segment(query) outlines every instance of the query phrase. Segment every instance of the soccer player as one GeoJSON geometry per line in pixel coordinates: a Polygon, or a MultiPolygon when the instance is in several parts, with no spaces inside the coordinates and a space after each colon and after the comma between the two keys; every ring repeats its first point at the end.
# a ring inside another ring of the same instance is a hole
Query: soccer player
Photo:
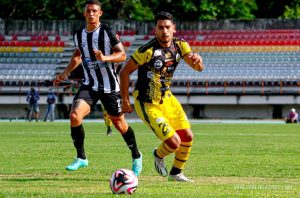
{"type": "Polygon", "coordinates": [[[126,60],[126,54],[123,45],[116,37],[116,35],[109,26],[99,21],[103,13],[101,7],[101,3],[97,0],[89,0],[85,2],[84,14],[86,26],[79,29],[74,36],[74,40],[76,48],[71,58],[69,63],[63,72],[57,75],[54,84],[57,86],[60,81],[66,80],[71,72],[82,63],[84,76],[80,87],[73,100],[70,115],[71,135],[75,147],[77,151],[77,157],[74,162],[66,167],[67,170],[76,170],[79,168],[88,166],[88,162],[84,148],[84,141],[85,133],[82,124],[83,118],[90,113],[92,106],[93,108],[99,99],[107,111],[115,127],[122,135],[128,147],[131,151],[132,157],[132,169],[135,174],[139,175],[142,169],[142,156],[138,149],[133,129],[127,123],[121,108],[122,101],[120,93],[119,80],[116,73],[115,64],[126,60]]]}
{"type": "Polygon", "coordinates": [[[129,75],[138,68],[138,77],[133,95],[135,109],[137,114],[162,142],[153,152],[156,171],[163,176],[169,176],[169,180],[185,182],[192,182],[192,180],[187,178],[182,171],[191,151],[193,136],[188,119],[181,105],[176,98],[170,91],[171,79],[175,70],[179,63],[180,59],[184,59],[184,61],[194,69],[198,71],[202,71],[204,67],[201,56],[196,53],[192,53],[190,47],[186,41],[172,37],[176,30],[172,15],[170,13],[162,11],[155,16],[155,37],[146,44],[138,48],[134,53],[121,71],[120,75],[121,81],[120,80],[121,93],[123,100],[123,112],[133,112],[129,100],[129,95],[128,91],[129,85],[129,75]],[[176,153],[171,170],[169,174],[163,159],[171,153],[176,153]]]}

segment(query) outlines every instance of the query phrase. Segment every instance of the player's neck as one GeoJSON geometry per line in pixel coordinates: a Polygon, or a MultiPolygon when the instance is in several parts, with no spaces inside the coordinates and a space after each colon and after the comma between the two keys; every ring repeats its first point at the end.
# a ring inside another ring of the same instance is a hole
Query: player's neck
{"type": "Polygon", "coordinates": [[[168,42],[161,42],[158,38],[157,40],[158,42],[161,47],[165,48],[169,48],[172,44],[172,40],[168,42]]]}
{"type": "Polygon", "coordinates": [[[90,32],[95,30],[100,26],[100,22],[96,22],[98,23],[90,23],[86,25],[86,30],[90,32]]]}

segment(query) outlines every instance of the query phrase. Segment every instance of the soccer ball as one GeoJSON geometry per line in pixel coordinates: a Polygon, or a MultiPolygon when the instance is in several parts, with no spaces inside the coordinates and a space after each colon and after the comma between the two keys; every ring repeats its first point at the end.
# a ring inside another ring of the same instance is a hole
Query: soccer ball
{"type": "Polygon", "coordinates": [[[137,177],[132,170],[126,169],[122,168],[124,169],[119,169],[115,171],[112,175],[110,179],[110,187],[113,193],[116,194],[124,194],[122,193],[129,194],[133,194],[137,188],[138,184],[138,179],[137,177]]]}

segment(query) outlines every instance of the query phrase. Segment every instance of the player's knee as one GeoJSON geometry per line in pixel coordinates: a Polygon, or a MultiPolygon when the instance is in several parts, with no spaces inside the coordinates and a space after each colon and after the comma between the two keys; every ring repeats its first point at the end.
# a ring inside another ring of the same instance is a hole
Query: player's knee
{"type": "Polygon", "coordinates": [[[128,129],[129,126],[128,125],[126,121],[125,120],[124,115],[120,115],[122,116],[110,116],[110,118],[113,124],[118,131],[122,134],[126,133],[128,129]]]}
{"type": "Polygon", "coordinates": [[[127,125],[123,123],[117,123],[117,125],[114,125],[117,130],[122,134],[126,133],[128,129],[128,125],[127,125]]]}
{"type": "Polygon", "coordinates": [[[184,142],[188,142],[193,141],[194,137],[194,136],[191,130],[190,129],[188,133],[187,133],[185,138],[181,140],[184,142]]]}
{"type": "Polygon", "coordinates": [[[179,130],[175,132],[179,135],[182,142],[189,142],[193,141],[194,136],[192,130],[190,129],[186,129],[182,130],[179,130]]]}
{"type": "Polygon", "coordinates": [[[165,141],[166,144],[171,148],[177,150],[179,148],[181,141],[181,140],[177,134],[174,135],[170,138],[166,140],[165,141]]]}
{"type": "Polygon", "coordinates": [[[78,126],[81,122],[82,121],[80,117],[79,115],[78,117],[78,114],[74,112],[71,112],[70,115],[70,121],[72,126],[78,126]]]}

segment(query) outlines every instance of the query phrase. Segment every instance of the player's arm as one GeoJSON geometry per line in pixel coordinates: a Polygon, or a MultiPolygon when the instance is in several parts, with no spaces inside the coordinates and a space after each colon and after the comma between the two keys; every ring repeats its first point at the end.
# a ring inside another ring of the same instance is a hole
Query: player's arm
{"type": "Polygon", "coordinates": [[[102,50],[93,49],[94,52],[97,59],[98,60],[106,62],[112,62],[117,63],[122,62],[126,60],[126,53],[124,48],[121,42],[118,43],[118,44],[113,47],[113,53],[109,55],[105,55],[100,51],[102,50]]]}
{"type": "Polygon", "coordinates": [[[198,71],[202,71],[204,69],[204,65],[202,59],[202,57],[197,53],[188,52],[184,57],[184,61],[194,69],[198,71]]]}
{"type": "Polygon", "coordinates": [[[122,109],[124,113],[131,113],[132,111],[129,98],[129,88],[130,74],[135,71],[138,67],[138,65],[131,57],[129,60],[122,69],[120,73],[120,90],[122,98],[122,109]]]}
{"type": "Polygon", "coordinates": [[[69,74],[76,68],[79,66],[82,61],[81,58],[81,54],[79,49],[75,49],[69,63],[68,64],[64,71],[56,76],[56,79],[54,81],[54,85],[56,86],[62,81],[68,79],[69,74]]]}

